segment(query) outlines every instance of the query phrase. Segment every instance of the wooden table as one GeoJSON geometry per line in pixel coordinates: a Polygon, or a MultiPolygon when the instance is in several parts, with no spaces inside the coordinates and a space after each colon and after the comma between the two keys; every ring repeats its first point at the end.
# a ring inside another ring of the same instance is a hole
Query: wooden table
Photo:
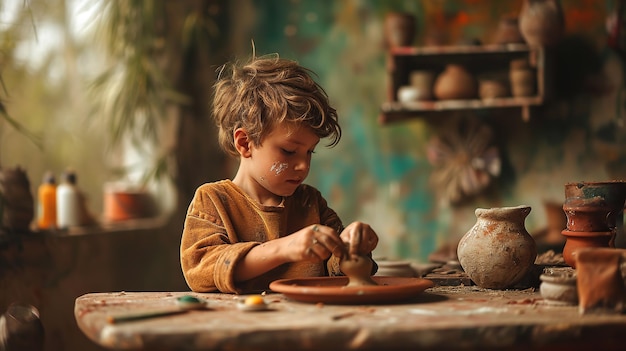
{"type": "Polygon", "coordinates": [[[466,350],[472,349],[541,350],[626,350],[626,315],[596,314],[580,315],[577,306],[555,306],[547,304],[534,289],[508,291],[483,289],[473,286],[436,286],[403,303],[379,305],[337,305],[304,303],[289,300],[281,294],[267,294],[265,298],[271,309],[261,312],[243,312],[236,307],[243,296],[216,293],[206,294],[183,292],[128,292],[92,293],[78,297],[75,302],[75,315],[79,328],[95,343],[113,349],[162,350],[392,350],[466,350]],[[208,301],[208,309],[190,311],[179,314],[119,323],[106,322],[109,316],[125,313],[175,307],[177,296],[191,295],[208,301]]]}

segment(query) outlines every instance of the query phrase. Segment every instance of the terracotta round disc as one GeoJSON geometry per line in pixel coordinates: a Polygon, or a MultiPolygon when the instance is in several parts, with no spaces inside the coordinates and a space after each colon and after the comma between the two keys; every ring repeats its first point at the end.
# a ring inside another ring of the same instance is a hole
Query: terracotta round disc
{"type": "Polygon", "coordinates": [[[284,294],[287,298],[302,302],[340,304],[356,304],[395,303],[405,299],[414,297],[428,288],[433,287],[434,283],[430,280],[420,278],[375,276],[371,278],[380,285],[353,286],[347,287],[348,277],[319,277],[292,279],[282,279],[272,282],[269,287],[272,291],[284,294]]]}

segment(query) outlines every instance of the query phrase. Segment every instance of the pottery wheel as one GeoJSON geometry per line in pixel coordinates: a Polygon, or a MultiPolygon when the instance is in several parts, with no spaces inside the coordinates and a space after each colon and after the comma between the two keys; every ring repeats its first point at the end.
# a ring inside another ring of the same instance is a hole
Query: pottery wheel
{"type": "Polygon", "coordinates": [[[379,285],[347,286],[348,277],[321,277],[282,279],[272,282],[269,287],[272,291],[284,294],[288,298],[298,301],[313,303],[352,304],[394,303],[414,297],[425,290],[435,285],[429,279],[405,277],[379,277],[375,276],[371,278],[379,285]]]}

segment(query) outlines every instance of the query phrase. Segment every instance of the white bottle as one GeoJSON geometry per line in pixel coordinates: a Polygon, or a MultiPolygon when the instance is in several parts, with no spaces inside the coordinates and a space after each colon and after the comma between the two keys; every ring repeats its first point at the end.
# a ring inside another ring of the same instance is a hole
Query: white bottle
{"type": "Polygon", "coordinates": [[[66,171],[63,175],[63,180],[57,187],[56,199],[57,201],[57,224],[58,228],[63,229],[80,225],[80,197],[79,192],[76,186],[76,174],[72,171],[66,171]]]}

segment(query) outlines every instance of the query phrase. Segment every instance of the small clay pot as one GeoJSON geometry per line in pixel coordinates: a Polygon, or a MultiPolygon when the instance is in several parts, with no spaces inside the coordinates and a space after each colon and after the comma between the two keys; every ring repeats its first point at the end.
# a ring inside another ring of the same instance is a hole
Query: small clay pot
{"type": "Polygon", "coordinates": [[[540,292],[546,303],[553,305],[577,305],[578,303],[577,282],[576,271],[568,267],[564,268],[551,268],[544,270],[544,273],[540,275],[541,284],[540,285],[540,292]]]}
{"type": "Polygon", "coordinates": [[[440,100],[473,99],[477,97],[478,89],[477,79],[463,66],[456,64],[448,64],[443,71],[438,75],[434,84],[434,95],[440,100]]]}
{"type": "Polygon", "coordinates": [[[564,246],[562,255],[565,262],[567,264],[571,267],[576,268],[576,260],[575,255],[577,250],[584,248],[607,248],[612,247],[611,243],[614,238],[615,231],[597,232],[584,232],[567,230],[563,230],[562,234],[567,238],[564,246]]]}
{"type": "Polygon", "coordinates": [[[416,36],[416,19],[414,15],[408,13],[396,12],[390,12],[385,15],[384,22],[384,35],[385,45],[388,49],[390,48],[410,46],[413,44],[416,36]]]}
{"type": "Polygon", "coordinates": [[[431,90],[425,90],[415,86],[410,85],[406,85],[398,88],[397,97],[398,102],[410,102],[417,101],[430,100],[432,96],[431,90]]]}
{"type": "Polygon", "coordinates": [[[521,33],[528,45],[537,46],[553,46],[560,40],[564,32],[564,17],[562,8],[560,4],[560,0],[524,0],[519,17],[519,25],[521,33]]]}
{"type": "Polygon", "coordinates": [[[411,266],[410,261],[391,261],[379,260],[378,262],[377,260],[378,268],[376,275],[379,276],[409,277],[416,277],[416,272],[411,266]]]}
{"type": "Polygon", "coordinates": [[[534,96],[536,89],[536,73],[535,69],[531,67],[527,59],[517,59],[511,61],[510,64],[509,78],[511,87],[511,95],[515,97],[523,97],[534,96]]]}
{"type": "Polygon", "coordinates": [[[524,43],[525,41],[519,29],[519,24],[517,16],[513,14],[506,14],[500,18],[499,24],[497,29],[495,33],[494,44],[499,44],[499,45],[520,43],[524,43]]]}
{"type": "Polygon", "coordinates": [[[486,100],[505,97],[510,95],[509,88],[505,82],[501,80],[493,79],[483,79],[479,81],[479,97],[484,100],[486,100]]]}
{"type": "Polygon", "coordinates": [[[418,70],[416,71],[412,71],[410,75],[410,85],[415,88],[420,92],[418,100],[433,100],[433,87],[435,78],[435,74],[433,71],[423,70],[418,70]]]}

